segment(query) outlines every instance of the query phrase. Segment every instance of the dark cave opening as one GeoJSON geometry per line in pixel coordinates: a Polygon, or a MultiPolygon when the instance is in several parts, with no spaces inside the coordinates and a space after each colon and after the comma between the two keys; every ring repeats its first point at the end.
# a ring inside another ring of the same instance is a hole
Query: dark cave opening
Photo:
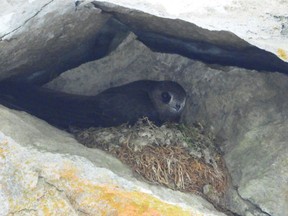
{"type": "Polygon", "coordinates": [[[95,41],[95,46],[97,49],[95,59],[98,59],[106,56],[118,46],[129,32],[133,32],[137,37],[138,40],[154,51],[157,52],[176,54],[192,59],[199,60],[208,64],[216,64],[226,66],[234,66],[247,69],[260,71],[279,72],[287,74],[288,72],[288,64],[280,59],[275,55],[259,48],[251,46],[241,49],[236,49],[233,47],[223,44],[222,46],[202,41],[191,40],[184,38],[178,38],[164,33],[162,34],[155,32],[150,32],[124,24],[115,18],[111,18],[100,32],[95,41]]]}

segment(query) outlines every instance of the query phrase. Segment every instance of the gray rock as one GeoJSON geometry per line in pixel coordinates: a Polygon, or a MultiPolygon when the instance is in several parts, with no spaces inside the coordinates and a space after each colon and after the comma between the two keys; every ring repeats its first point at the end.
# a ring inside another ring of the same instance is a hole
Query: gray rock
{"type": "Polygon", "coordinates": [[[67,72],[47,85],[50,87],[62,91],[83,94],[94,94],[113,85],[117,85],[137,79],[147,78],[152,79],[169,79],[179,82],[186,90],[189,96],[182,120],[189,125],[196,121],[202,122],[214,132],[222,141],[221,146],[225,153],[225,158],[232,177],[233,185],[239,189],[230,193],[230,208],[242,215],[284,215],[287,210],[287,200],[286,191],[288,179],[287,168],[288,148],[287,144],[288,110],[288,103],[286,99],[288,95],[288,77],[278,73],[260,73],[239,68],[208,65],[176,55],[155,53],[136,40],[133,36],[129,36],[126,42],[108,56],[100,60],[88,63],[67,72]]]}
{"type": "MultiPolygon", "coordinates": [[[[199,60],[208,63],[234,66],[241,67],[248,69],[275,71],[281,72],[287,74],[288,64],[280,60],[277,56],[251,45],[231,32],[223,31],[211,31],[202,28],[194,24],[178,19],[170,19],[158,17],[139,11],[104,2],[93,1],[93,5],[97,8],[101,9],[103,14],[108,14],[125,25],[138,36],[140,41],[144,42],[146,45],[159,52],[177,53],[187,57],[199,60]]],[[[278,49],[277,54],[279,57],[287,60],[287,55],[284,49],[278,49]]]]}
{"type": "MultiPolygon", "coordinates": [[[[0,80],[6,78],[17,75],[17,80],[41,83],[46,83],[61,73],[88,61],[105,56],[117,44],[127,32],[132,31],[153,50],[164,52],[176,53],[210,63],[239,66],[252,69],[275,71],[287,73],[288,64],[280,60],[277,56],[251,45],[231,32],[223,31],[210,31],[179,19],[165,19],[145,13],[106,3],[88,0],[79,1],[76,11],[75,1],[65,0],[59,2],[51,0],[40,0],[35,3],[27,0],[21,1],[4,1],[1,17],[4,24],[0,26],[0,80]],[[16,14],[14,7],[20,9],[16,14]]],[[[285,50],[279,49],[279,55],[285,58],[285,50]]]]}
{"type": "Polygon", "coordinates": [[[19,10],[16,15],[13,10],[13,5],[6,6],[3,13],[8,15],[5,16],[13,15],[12,23],[8,23],[6,31],[0,30],[0,79],[6,78],[11,76],[20,74],[24,76],[33,73],[37,76],[42,75],[50,71],[47,76],[53,77],[60,71],[66,68],[67,64],[71,64],[71,58],[76,66],[86,59],[88,55],[95,52],[95,37],[99,30],[106,22],[110,16],[101,14],[99,9],[84,9],[75,11],[74,2],[69,0],[64,0],[60,2],[41,0],[36,3],[26,3],[22,9],[22,4],[19,9],[23,10],[21,14],[19,10]],[[11,15],[8,13],[12,9],[11,15]]]}
{"type": "MultiPolygon", "coordinates": [[[[47,85],[50,88],[71,93],[91,95],[110,87],[140,79],[173,80],[182,84],[188,93],[187,107],[181,120],[190,126],[196,120],[207,126],[218,136],[232,179],[233,187],[228,195],[227,207],[241,215],[267,215],[282,216],[287,214],[288,152],[287,140],[288,114],[288,77],[279,73],[260,72],[233,67],[206,64],[177,55],[153,52],[137,40],[136,36],[131,33],[124,41],[119,36],[106,57],[82,65],[65,73],[47,85]]],[[[85,185],[81,184],[76,187],[72,184],[75,176],[80,177],[71,171],[80,169],[79,174],[84,182],[95,178],[101,183],[105,182],[114,183],[122,188],[127,184],[133,188],[132,180],[138,186],[143,184],[133,179],[131,172],[115,159],[104,153],[95,149],[87,149],[75,141],[69,134],[60,131],[24,113],[14,112],[0,107],[1,133],[0,164],[1,181],[0,196],[1,214],[16,212],[20,215],[39,213],[47,203],[41,204],[41,197],[47,195],[47,201],[54,198],[65,206],[66,213],[70,215],[89,213],[95,215],[93,209],[80,207],[86,197],[91,198],[89,191],[85,185]],[[32,204],[26,202],[32,196],[32,203],[35,208],[26,208],[32,204]],[[68,172],[59,172],[68,166],[68,172]],[[85,194],[78,194],[79,190],[84,190],[85,194]],[[65,177],[67,181],[62,182],[61,178],[65,177]]],[[[0,48],[0,79],[19,74],[24,77],[28,74],[53,76],[66,68],[65,64],[73,59],[76,66],[83,62],[87,53],[93,53],[97,47],[93,46],[95,37],[111,17],[111,10],[105,6],[106,14],[102,14],[90,4],[81,3],[76,12],[74,3],[69,0],[57,1],[40,1],[28,3],[21,7],[21,13],[12,13],[15,19],[8,27],[1,31],[0,48]]],[[[236,49],[249,48],[250,45],[227,32],[223,34],[212,33],[193,25],[193,30],[181,28],[181,21],[177,20],[171,21],[161,20],[162,25],[154,21],[159,19],[137,12],[123,14],[123,8],[116,8],[117,19],[128,24],[131,20],[130,26],[163,33],[171,33],[170,36],[196,40],[202,37],[206,43],[212,42],[217,45],[228,44],[236,49]],[[154,24],[149,26],[151,19],[154,24]]],[[[190,213],[209,215],[219,215],[210,204],[192,195],[187,195],[152,186],[143,186],[139,191],[148,189],[163,200],[185,206],[190,213]]],[[[5,1],[1,12],[9,16],[10,1],[5,1]]],[[[254,60],[263,61],[267,65],[279,63],[262,60],[259,56],[254,60]]],[[[285,21],[281,31],[285,35],[285,21]]],[[[285,71],[287,64],[280,67],[285,71]]],[[[94,182],[88,184],[90,189],[94,182]]],[[[102,207],[95,203],[97,209],[102,207]]]]}
{"type": "Polygon", "coordinates": [[[182,193],[140,182],[132,176],[130,171],[116,159],[98,149],[90,149],[76,142],[71,135],[50,126],[44,122],[23,112],[13,111],[0,106],[0,171],[1,175],[0,182],[0,215],[64,215],[108,215],[112,214],[133,215],[145,214],[178,215],[197,215],[224,216],[224,214],[216,211],[212,205],[203,199],[195,195],[182,193]]]}

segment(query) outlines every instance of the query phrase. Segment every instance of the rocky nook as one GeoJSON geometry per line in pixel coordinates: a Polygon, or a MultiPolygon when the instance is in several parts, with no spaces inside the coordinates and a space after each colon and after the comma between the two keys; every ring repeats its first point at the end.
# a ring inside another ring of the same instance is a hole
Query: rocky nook
{"type": "MultiPolygon", "coordinates": [[[[0,11],[0,79],[39,85],[58,91],[82,95],[94,95],[108,88],[143,79],[177,81],[187,92],[186,106],[181,118],[181,124],[188,128],[197,124],[203,126],[215,139],[227,168],[229,187],[220,201],[214,197],[209,200],[198,194],[154,184],[134,174],[130,168],[112,155],[98,148],[89,148],[78,142],[72,134],[58,129],[27,113],[0,106],[0,215],[208,215],[286,216],[288,211],[288,132],[288,75],[287,50],[288,2],[277,0],[266,14],[262,6],[258,8],[265,18],[264,27],[270,23],[276,26],[274,31],[251,29],[252,36],[231,27],[230,23],[237,23],[236,14],[246,1],[226,1],[226,6],[203,2],[198,5],[199,13],[183,11],[183,19],[168,16],[168,8],[145,1],[142,11],[131,3],[120,1],[118,5],[106,2],[94,1],[49,0],[21,1],[4,1],[0,11]],[[216,23],[221,23],[225,14],[230,14],[231,18],[220,30],[216,23]],[[207,10],[212,17],[200,19],[199,18],[207,10]],[[267,39],[256,40],[263,33],[267,39]],[[223,10],[223,17],[217,16],[223,10]],[[276,10],[277,6],[286,10],[276,10]],[[190,19],[198,15],[194,22],[190,19]],[[206,20],[211,22],[210,29],[206,20]]],[[[260,20],[248,13],[259,6],[251,0],[250,8],[245,13],[251,15],[251,23],[259,28],[260,20]]],[[[123,135],[127,130],[113,128],[113,133],[123,135]]],[[[102,131],[97,139],[103,136],[102,131]]]]}

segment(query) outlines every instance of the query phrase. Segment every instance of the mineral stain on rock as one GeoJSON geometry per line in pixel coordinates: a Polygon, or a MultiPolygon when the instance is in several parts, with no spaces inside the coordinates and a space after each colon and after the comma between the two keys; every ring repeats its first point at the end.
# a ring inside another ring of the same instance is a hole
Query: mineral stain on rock
{"type": "Polygon", "coordinates": [[[162,215],[164,216],[177,215],[189,216],[198,214],[191,210],[172,204],[166,203],[152,195],[138,191],[134,188],[123,188],[116,183],[114,184],[109,181],[106,183],[99,183],[92,181],[99,177],[95,176],[91,179],[85,177],[85,171],[81,169],[81,165],[70,158],[62,158],[53,154],[35,151],[31,152],[25,148],[9,140],[0,140],[0,158],[5,158],[6,162],[3,167],[0,159],[0,170],[4,174],[2,188],[4,197],[7,204],[7,209],[3,212],[3,203],[1,203],[2,211],[0,211],[1,215],[65,215],[73,216],[80,215],[129,215],[134,216],[143,215],[162,215]],[[8,171],[18,174],[17,178],[6,175],[8,171]],[[36,179],[36,183],[31,188],[30,182],[36,179]],[[7,178],[11,183],[7,185],[7,178]],[[35,173],[32,178],[31,173],[35,173]]]}
{"type": "Polygon", "coordinates": [[[287,52],[284,52],[286,51],[280,48],[277,50],[277,52],[279,57],[283,59],[284,60],[288,60],[288,57],[287,52]]]}

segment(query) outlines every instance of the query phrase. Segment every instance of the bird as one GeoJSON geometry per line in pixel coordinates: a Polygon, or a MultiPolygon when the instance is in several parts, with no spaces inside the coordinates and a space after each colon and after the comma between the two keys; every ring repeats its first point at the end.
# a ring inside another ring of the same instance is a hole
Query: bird
{"type": "Polygon", "coordinates": [[[62,129],[68,129],[71,127],[77,128],[102,127],[111,127],[126,124],[133,125],[141,118],[146,117],[159,126],[166,122],[178,122],[185,105],[186,99],[186,93],[183,87],[175,81],[168,81],[139,80],[124,85],[113,87],[103,91],[96,95],[90,96],[77,95],[57,91],[42,87],[21,83],[5,82],[0,82],[0,104],[10,108],[26,112],[46,121],[50,124],[62,129]]]}

